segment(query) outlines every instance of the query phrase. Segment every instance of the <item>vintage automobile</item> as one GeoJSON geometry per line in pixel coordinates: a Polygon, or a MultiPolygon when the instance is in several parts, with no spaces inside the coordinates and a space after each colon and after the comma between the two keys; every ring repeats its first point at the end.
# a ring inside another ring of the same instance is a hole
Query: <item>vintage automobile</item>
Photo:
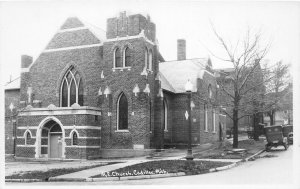
{"type": "Polygon", "coordinates": [[[283,135],[285,138],[286,136],[289,144],[293,144],[293,125],[284,125],[283,128],[283,135]]]}
{"type": "Polygon", "coordinates": [[[268,126],[264,128],[265,130],[266,140],[267,138],[266,150],[267,152],[271,150],[272,147],[283,146],[284,146],[285,150],[287,150],[289,145],[287,139],[288,138],[283,135],[283,126],[279,125],[276,125],[272,126],[268,126]]]}
{"type": "MultiPolygon", "coordinates": [[[[264,128],[265,125],[261,123],[260,122],[257,126],[258,131],[257,129],[257,131],[258,137],[262,135],[265,135],[264,128]]],[[[247,130],[247,134],[249,139],[253,139],[254,137],[254,128],[252,127],[248,127],[247,130]]]]}

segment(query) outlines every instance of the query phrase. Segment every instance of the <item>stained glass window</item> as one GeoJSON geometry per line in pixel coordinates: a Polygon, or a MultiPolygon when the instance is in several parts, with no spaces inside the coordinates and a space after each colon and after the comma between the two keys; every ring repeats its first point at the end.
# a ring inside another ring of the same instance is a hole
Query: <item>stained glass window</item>
{"type": "Polygon", "coordinates": [[[68,105],[68,85],[66,80],[63,81],[62,90],[62,95],[61,93],[62,102],[61,106],[63,107],[67,107],[68,105]]]}
{"type": "Polygon", "coordinates": [[[81,106],[83,106],[83,85],[82,81],[79,82],[78,93],[78,104],[81,106]]]}
{"type": "Polygon", "coordinates": [[[76,132],[73,132],[72,141],[72,145],[78,145],[78,137],[76,132]]]}
{"type": "Polygon", "coordinates": [[[128,129],[128,102],[126,96],[122,93],[119,98],[118,105],[118,130],[124,130],[128,129]]]}
{"type": "Polygon", "coordinates": [[[122,67],[121,56],[121,52],[119,48],[118,47],[115,51],[115,67],[122,67]]]}
{"type": "Polygon", "coordinates": [[[64,78],[62,82],[61,91],[61,106],[64,107],[69,107],[73,105],[74,103],[78,103],[79,105],[83,106],[83,87],[82,80],[79,73],[73,68],[75,67],[71,67],[67,73],[66,73],[64,78]]]}
{"type": "Polygon", "coordinates": [[[124,52],[125,56],[125,67],[130,67],[131,65],[131,58],[130,49],[127,47],[125,50],[125,54],[124,52]]]}
{"type": "Polygon", "coordinates": [[[148,69],[151,70],[152,70],[152,66],[153,56],[152,51],[150,48],[149,54],[149,58],[148,69]]]}
{"type": "Polygon", "coordinates": [[[145,48],[145,67],[148,68],[148,50],[149,49],[145,48]]]}
{"type": "Polygon", "coordinates": [[[31,138],[30,132],[27,132],[26,137],[26,145],[28,145],[31,138]]]}

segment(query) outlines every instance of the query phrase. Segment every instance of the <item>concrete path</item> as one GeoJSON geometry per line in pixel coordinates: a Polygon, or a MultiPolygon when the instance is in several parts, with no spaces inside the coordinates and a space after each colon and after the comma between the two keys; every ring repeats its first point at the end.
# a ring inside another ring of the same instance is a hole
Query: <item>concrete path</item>
{"type": "Polygon", "coordinates": [[[126,162],[113,164],[104,166],[98,167],[93,168],[84,170],[81,171],[68,174],[57,176],[54,178],[71,178],[75,179],[86,178],[97,175],[114,170],[128,166],[132,165],[149,161],[152,161],[150,160],[131,160],[126,162]]]}
{"type": "MultiPolygon", "coordinates": [[[[87,178],[107,172],[111,171],[128,166],[141,163],[152,161],[165,160],[175,160],[184,159],[186,154],[182,153],[180,155],[172,157],[164,157],[152,159],[138,160],[129,160],[126,162],[118,163],[110,165],[103,166],[89,169],[77,172],[64,175],[62,175],[54,177],[54,178],[58,178],[75,179],[82,179],[87,178]]],[[[194,159],[196,160],[213,161],[230,162],[234,163],[240,161],[240,159],[215,159],[194,159]]]]}
{"type": "MultiPolygon", "coordinates": [[[[176,149],[167,149],[159,153],[159,157],[150,158],[148,159],[145,157],[134,158],[125,160],[123,160],[123,162],[110,165],[107,165],[99,167],[84,170],[77,172],[64,175],[57,176],[54,178],[70,178],[74,179],[87,178],[92,176],[99,175],[99,174],[111,171],[128,166],[136,164],[150,161],[165,160],[176,160],[185,158],[186,154],[186,150],[176,149]]],[[[193,150],[196,154],[196,152],[205,151],[211,149],[212,144],[206,144],[193,148],[193,150]]]]}

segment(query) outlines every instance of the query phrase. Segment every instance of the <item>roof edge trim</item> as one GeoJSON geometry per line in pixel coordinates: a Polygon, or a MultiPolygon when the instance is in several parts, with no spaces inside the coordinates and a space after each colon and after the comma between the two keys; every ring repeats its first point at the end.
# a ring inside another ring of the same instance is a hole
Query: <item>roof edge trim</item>
{"type": "Polygon", "coordinates": [[[84,26],[80,27],[72,28],[65,29],[62,29],[57,32],[57,33],[61,33],[75,31],[87,29],[90,29],[88,27],[84,26]]]}

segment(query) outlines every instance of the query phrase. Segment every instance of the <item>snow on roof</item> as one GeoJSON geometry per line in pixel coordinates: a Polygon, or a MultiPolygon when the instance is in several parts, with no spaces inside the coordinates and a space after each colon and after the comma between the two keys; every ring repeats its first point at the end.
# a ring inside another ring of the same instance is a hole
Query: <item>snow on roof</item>
{"type": "Polygon", "coordinates": [[[197,90],[197,78],[201,78],[202,79],[204,72],[206,65],[207,67],[208,59],[204,58],[200,58],[198,59],[193,59],[177,61],[161,62],[159,66],[160,71],[160,75],[162,75],[161,80],[161,84],[163,89],[176,93],[181,93],[185,92],[185,85],[189,78],[192,83],[193,83],[193,87],[192,92],[196,92],[197,90]]]}
{"type": "Polygon", "coordinates": [[[6,83],[4,89],[5,87],[5,90],[20,89],[20,77],[19,77],[15,79],[10,82],[6,83]]]}

